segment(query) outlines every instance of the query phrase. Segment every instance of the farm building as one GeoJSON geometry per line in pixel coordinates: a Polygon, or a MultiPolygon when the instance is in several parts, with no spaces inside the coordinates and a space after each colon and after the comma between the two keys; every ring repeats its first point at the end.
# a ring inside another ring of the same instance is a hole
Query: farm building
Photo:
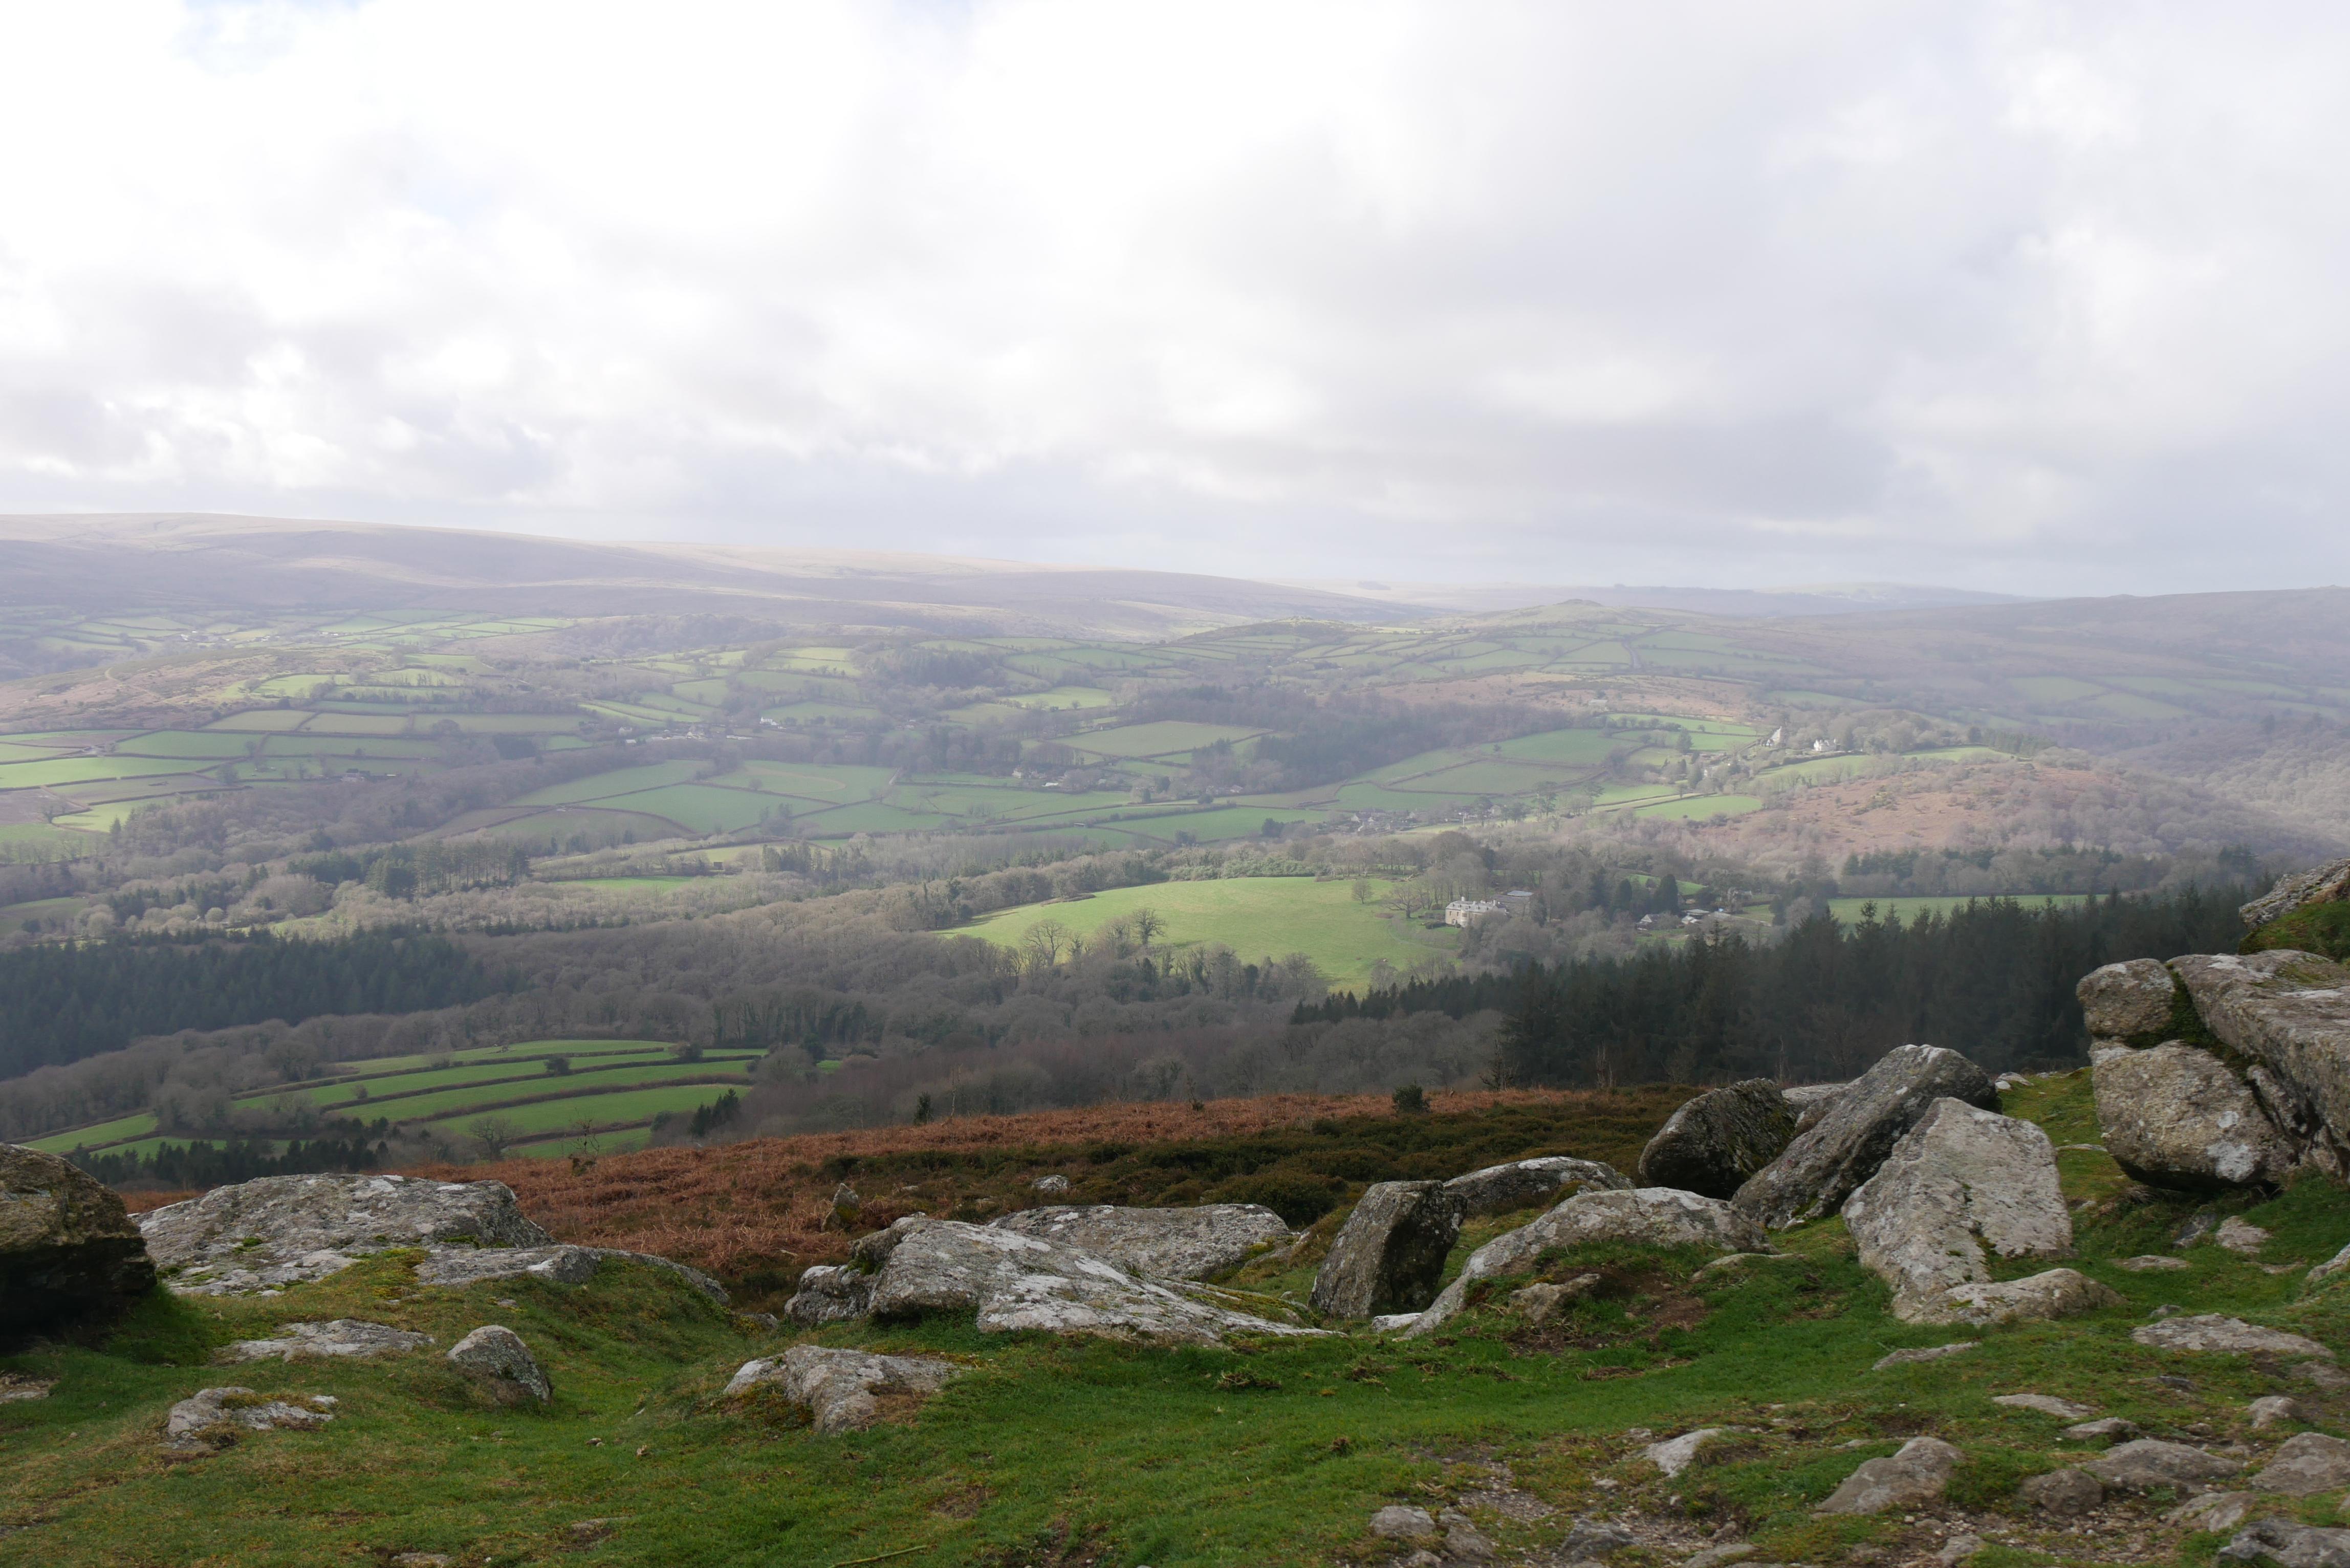
{"type": "Polygon", "coordinates": [[[1484,899],[1457,898],[1446,905],[1444,919],[1448,926],[1465,927],[1486,918],[1509,914],[1508,907],[1501,902],[1484,899]]]}

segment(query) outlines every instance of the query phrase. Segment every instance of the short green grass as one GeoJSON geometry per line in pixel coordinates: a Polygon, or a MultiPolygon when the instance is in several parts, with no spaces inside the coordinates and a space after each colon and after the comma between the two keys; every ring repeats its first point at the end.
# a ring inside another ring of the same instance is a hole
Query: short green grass
{"type": "MultiPolygon", "coordinates": [[[[1542,1260],[1538,1274],[1600,1273],[1602,1287],[1548,1329],[1530,1329],[1511,1311],[1504,1280],[1444,1333],[1416,1342],[1364,1334],[1173,1350],[1029,1335],[983,1335],[953,1317],[766,1336],[655,1273],[614,1265],[585,1287],[508,1281],[456,1293],[417,1288],[397,1253],[267,1301],[152,1301],[102,1350],[51,1346],[5,1360],[9,1370],[59,1380],[50,1398],[0,1406],[0,1563],[311,1563],[440,1551],[471,1565],[588,1561],[637,1565],[1105,1563],[1192,1568],[1381,1563],[1397,1553],[1367,1534],[1369,1513],[1390,1501],[1435,1507],[1492,1483],[1494,1462],[1558,1511],[1536,1523],[1480,1518],[1507,1553],[1553,1552],[1579,1515],[1636,1512],[1743,1534],[1768,1562],[1931,1559],[1937,1534],[1903,1515],[1823,1520],[1811,1509],[1860,1462],[1930,1431],[1966,1453],[1950,1501],[1969,1510],[2007,1510],[2017,1480],[2094,1453],[2049,1417],[1990,1403],[2022,1390],[2071,1397],[2169,1438],[2272,1445],[2282,1434],[2249,1431],[2249,1398],[2307,1386],[2248,1357],[2166,1355],[2128,1339],[2154,1303],[2223,1312],[2350,1344],[2350,1288],[2261,1269],[2326,1257],[2350,1232],[2350,1202],[2324,1179],[2221,1203],[2275,1233],[2259,1260],[2199,1245],[2183,1272],[2132,1275],[2109,1260],[2160,1249],[2199,1200],[2134,1189],[2094,1153],[2067,1162],[2083,1268],[2128,1298],[2122,1307],[2061,1324],[1970,1332],[1900,1324],[1835,1220],[1781,1234],[1786,1259],[1699,1272],[1704,1256],[1597,1246],[1542,1260]],[[818,1438],[768,1401],[730,1408],[713,1397],[742,1361],[806,1341],[951,1356],[970,1371],[934,1400],[862,1434],[818,1438]],[[481,1322],[505,1323],[536,1348],[558,1391],[547,1410],[495,1408],[428,1352],[376,1364],[205,1366],[212,1347],[291,1318],[385,1321],[451,1341],[481,1322]],[[199,1387],[234,1382],[274,1397],[335,1396],[338,1418],[320,1432],[255,1434],[206,1458],[169,1459],[155,1449],[165,1408],[199,1387]],[[1750,1428],[1669,1483],[1638,1457],[1641,1443],[1705,1424],[1750,1428]],[[1872,1372],[1886,1350],[1969,1338],[1981,1348],[1936,1364],[1872,1372]]],[[[2090,1123],[2085,1074],[2033,1084],[2007,1104],[2066,1140],[2090,1123]]],[[[2051,1532],[1978,1559],[1997,1568],[2099,1563],[2096,1538],[2051,1532]]],[[[1235,1283],[1273,1297],[1300,1294],[1313,1270],[1306,1256],[1256,1264],[1235,1283]]],[[[2176,1563],[2207,1563],[2220,1537],[2179,1539],[2176,1563]]],[[[2274,1508],[2322,1521],[2331,1495],[2274,1508]]],[[[1464,1236],[1461,1251],[1508,1221],[1491,1220],[1464,1236]]]]}
{"type": "MultiPolygon", "coordinates": [[[[1400,971],[1450,948],[1435,945],[1451,932],[1401,934],[1381,906],[1356,901],[1350,882],[1295,877],[1239,877],[1209,881],[1169,882],[1106,891],[1083,899],[1024,906],[993,913],[962,931],[1015,948],[1035,925],[1049,919],[1085,937],[1143,907],[1155,910],[1168,923],[1157,944],[1170,949],[1221,942],[1249,961],[1303,951],[1333,984],[1360,984],[1380,959],[1400,971]]],[[[1388,884],[1373,883],[1374,894],[1386,892],[1388,884]]]]}

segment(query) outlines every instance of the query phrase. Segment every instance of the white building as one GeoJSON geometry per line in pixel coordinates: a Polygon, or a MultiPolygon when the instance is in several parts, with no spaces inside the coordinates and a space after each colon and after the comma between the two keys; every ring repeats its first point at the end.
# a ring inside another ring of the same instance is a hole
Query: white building
{"type": "Polygon", "coordinates": [[[1476,921],[1493,916],[1503,916],[1509,913],[1508,907],[1497,900],[1458,898],[1446,905],[1444,919],[1447,925],[1466,927],[1476,921]]]}

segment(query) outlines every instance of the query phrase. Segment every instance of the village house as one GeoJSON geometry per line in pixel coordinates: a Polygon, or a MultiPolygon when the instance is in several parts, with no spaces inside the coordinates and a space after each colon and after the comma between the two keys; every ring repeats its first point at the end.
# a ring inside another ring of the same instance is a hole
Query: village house
{"type": "Polygon", "coordinates": [[[1446,906],[1444,917],[1445,924],[1464,928],[1477,921],[1494,916],[1507,915],[1508,907],[1500,902],[1487,899],[1456,898],[1446,906]]]}

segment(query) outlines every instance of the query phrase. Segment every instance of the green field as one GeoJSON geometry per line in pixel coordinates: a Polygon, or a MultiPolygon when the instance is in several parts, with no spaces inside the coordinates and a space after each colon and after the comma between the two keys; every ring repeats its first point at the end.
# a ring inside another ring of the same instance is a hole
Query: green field
{"type": "Polygon", "coordinates": [[[1407,938],[1380,909],[1354,901],[1349,882],[1295,877],[1243,877],[1209,881],[1172,882],[1110,890],[1083,899],[1024,906],[996,912],[958,931],[1015,948],[1032,927],[1049,919],[1087,938],[1103,926],[1147,906],[1168,922],[1157,945],[1174,949],[1222,942],[1248,962],[1301,952],[1311,958],[1333,984],[1360,985],[1381,959],[1400,971],[1457,944],[1457,933],[1414,931],[1407,938]]]}
{"type": "Polygon", "coordinates": [[[2015,894],[2012,895],[1890,897],[1872,898],[1841,898],[1829,900],[1830,913],[1844,924],[1860,921],[1864,906],[1874,904],[1880,918],[1898,914],[1906,922],[1929,911],[1945,915],[1971,902],[1983,902],[1994,898],[2008,898],[2028,908],[2078,906],[2095,895],[2087,894],[2015,894]]]}
{"type": "Polygon", "coordinates": [[[1113,759],[1143,759],[1168,756],[1214,744],[1220,741],[1238,743],[1261,734],[1262,731],[1235,726],[1181,721],[1163,721],[1092,732],[1071,739],[1067,743],[1077,750],[1113,759]]]}
{"type": "Polygon", "coordinates": [[[625,1089],[499,1108],[492,1112],[479,1109],[451,1113],[425,1124],[454,1138],[465,1136],[469,1124],[483,1115],[494,1115],[525,1134],[561,1135],[588,1120],[599,1126],[647,1124],[659,1113],[687,1114],[721,1097],[732,1086],[746,1085],[748,1078],[653,1088],[625,1089]]]}
{"type": "Polygon", "coordinates": [[[1752,795],[1723,794],[1693,797],[1634,807],[1634,814],[1642,817],[1667,820],[1702,822],[1718,815],[1735,815],[1761,809],[1764,802],[1752,795]]]}

